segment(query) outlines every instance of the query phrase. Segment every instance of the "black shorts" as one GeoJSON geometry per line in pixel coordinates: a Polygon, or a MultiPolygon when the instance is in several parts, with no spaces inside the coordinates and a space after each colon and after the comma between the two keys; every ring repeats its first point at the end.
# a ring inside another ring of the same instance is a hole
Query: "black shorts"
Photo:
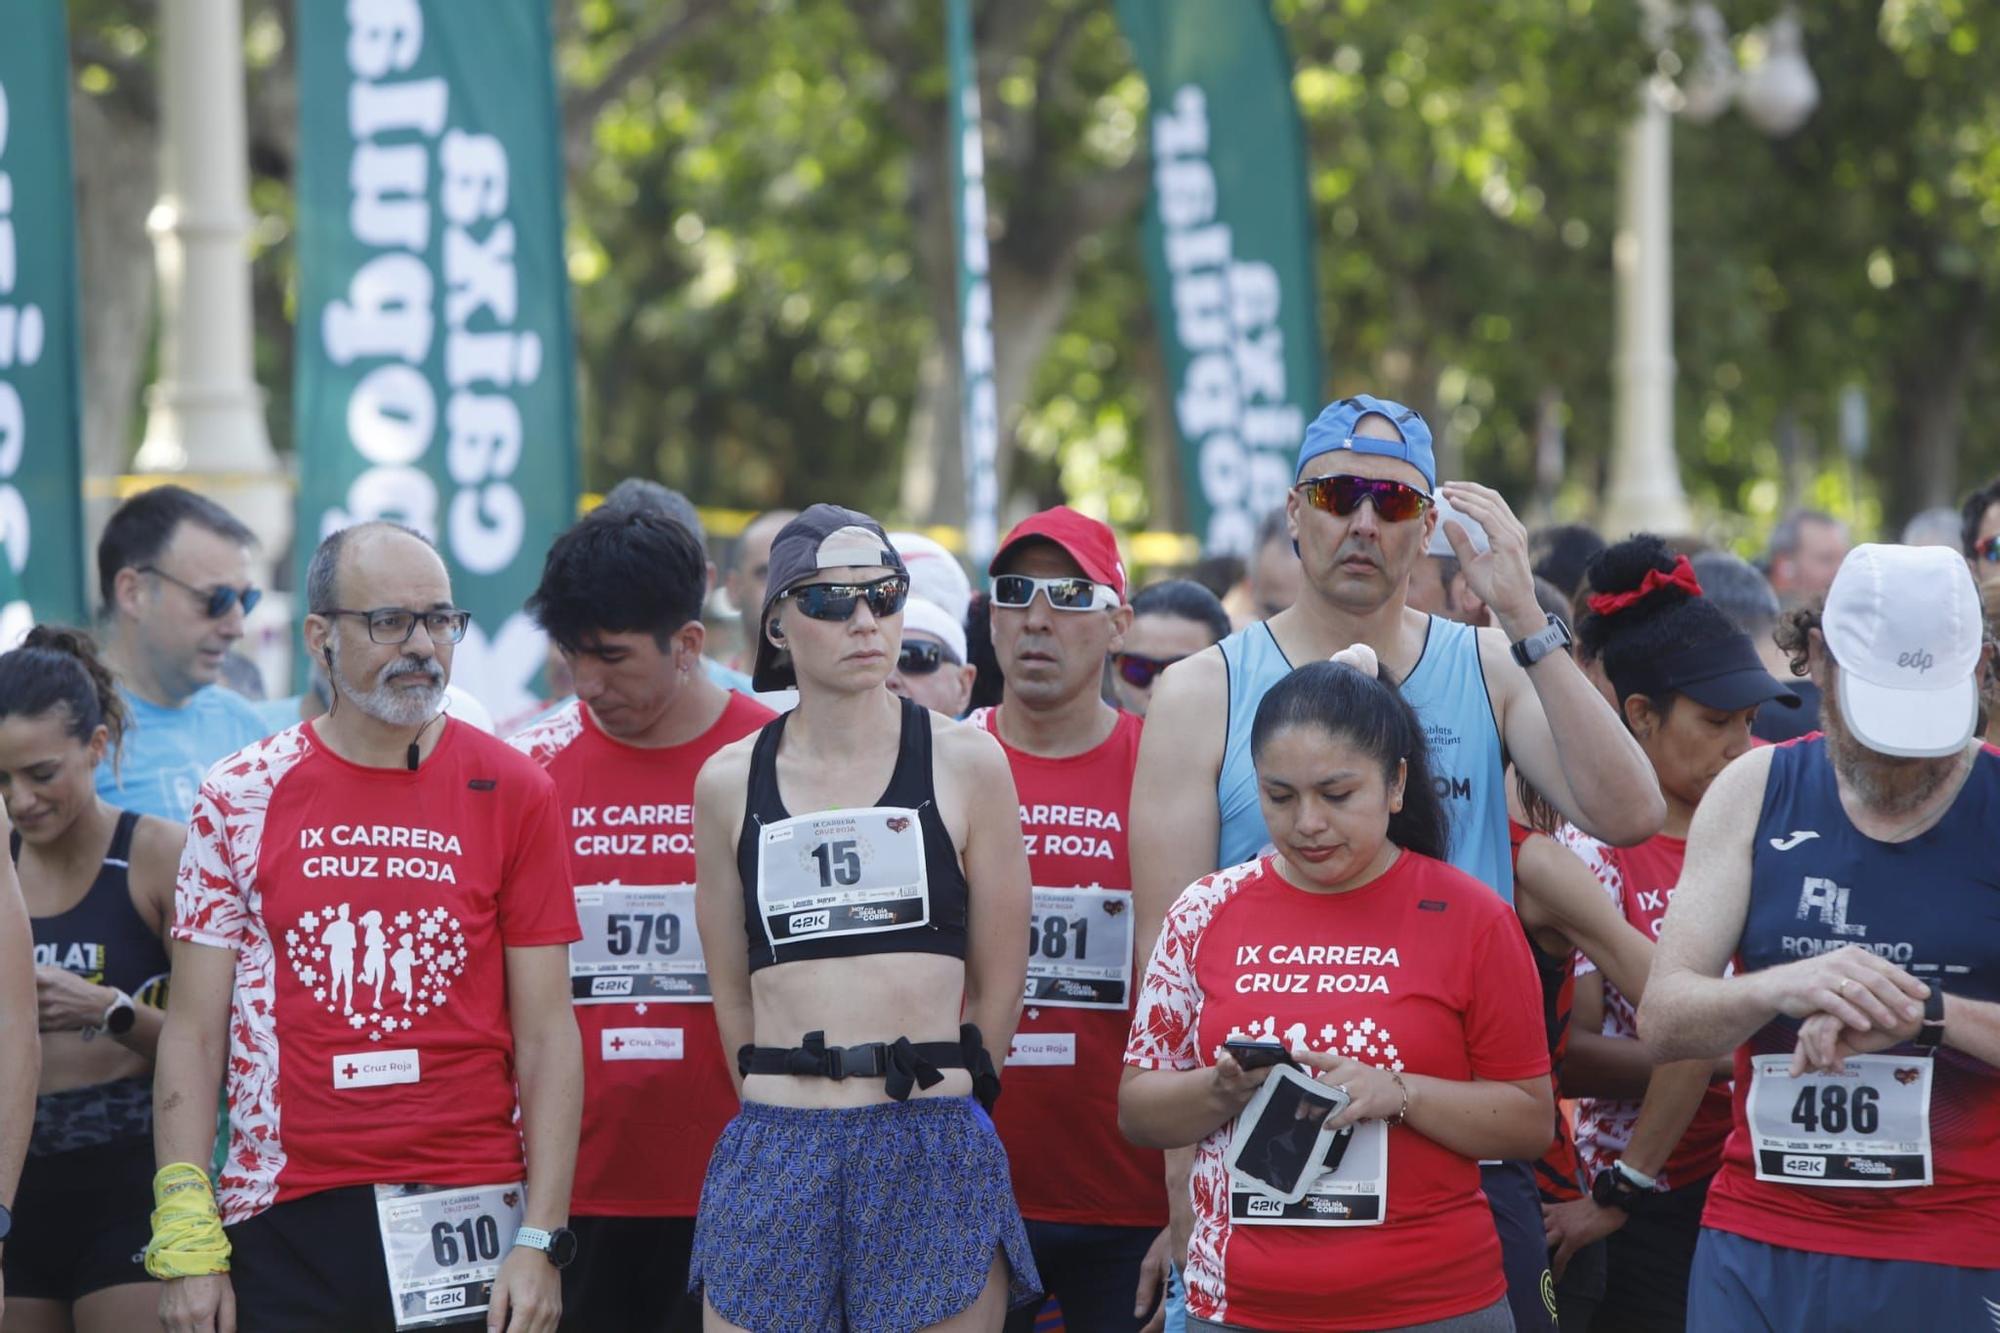
{"type": "Polygon", "coordinates": [[[1532,1165],[1526,1162],[1481,1163],[1481,1183],[1494,1219],[1507,1286],[1507,1301],[1518,1333],[1556,1333],[1557,1307],[1540,1201],[1532,1165]]]}
{"type": "MultiPolygon", "coordinates": [[[[394,1333],[395,1323],[373,1185],[329,1190],[274,1205],[251,1219],[225,1229],[232,1247],[230,1276],[235,1297],[239,1333],[394,1333]]],[[[485,1329],[484,1315],[436,1327],[485,1329]]]]}
{"type": "Polygon", "coordinates": [[[0,1257],[8,1297],[69,1302],[113,1286],[152,1282],[142,1263],[150,1232],[151,1182],[155,1167],[151,1142],[139,1137],[25,1160],[12,1212],[16,1223],[0,1257]]]}
{"type": "Polygon", "coordinates": [[[580,1217],[569,1222],[579,1241],[576,1259],[563,1273],[563,1329],[572,1333],[698,1333],[702,1323],[702,1301],[686,1292],[695,1225],[694,1218],[580,1217]]]}

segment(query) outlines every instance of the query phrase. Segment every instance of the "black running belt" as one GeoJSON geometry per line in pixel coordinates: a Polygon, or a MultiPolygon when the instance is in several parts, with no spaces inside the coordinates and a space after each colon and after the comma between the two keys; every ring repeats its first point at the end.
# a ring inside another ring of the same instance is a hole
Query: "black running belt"
{"type": "Polygon", "coordinates": [[[884,1078],[886,1092],[893,1100],[906,1101],[914,1090],[931,1088],[943,1080],[943,1069],[967,1069],[973,1074],[976,1096],[989,1110],[998,1093],[999,1081],[976,1025],[964,1024],[959,1041],[912,1043],[908,1038],[851,1046],[827,1046],[823,1029],[806,1033],[799,1047],[786,1048],[743,1045],[737,1052],[739,1074],[821,1077],[838,1081],[850,1078],[884,1078]]]}

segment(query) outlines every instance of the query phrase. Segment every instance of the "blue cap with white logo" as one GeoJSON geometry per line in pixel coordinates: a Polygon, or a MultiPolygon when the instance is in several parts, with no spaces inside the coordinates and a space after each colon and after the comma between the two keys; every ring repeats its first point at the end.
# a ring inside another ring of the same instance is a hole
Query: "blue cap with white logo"
{"type": "Polygon", "coordinates": [[[1436,489],[1435,462],[1431,430],[1419,413],[1401,404],[1364,394],[1336,401],[1325,408],[1307,429],[1298,457],[1295,478],[1301,475],[1308,462],[1323,454],[1340,450],[1400,459],[1419,469],[1429,489],[1436,489]],[[1399,441],[1354,435],[1355,427],[1367,416],[1381,416],[1390,422],[1402,437],[1399,441]]]}

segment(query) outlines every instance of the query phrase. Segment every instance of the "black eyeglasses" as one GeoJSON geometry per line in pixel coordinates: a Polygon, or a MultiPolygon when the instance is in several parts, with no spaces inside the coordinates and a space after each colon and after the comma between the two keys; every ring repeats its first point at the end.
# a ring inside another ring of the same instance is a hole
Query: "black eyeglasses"
{"type": "Polygon", "coordinates": [[[1393,480],[1368,478],[1341,474],[1308,479],[1293,486],[1312,507],[1343,517],[1352,514],[1364,499],[1371,501],[1378,516],[1387,522],[1403,522],[1420,516],[1432,502],[1431,497],[1419,489],[1393,480]]]}
{"type": "Polygon", "coordinates": [[[2000,563],[2000,534],[1995,534],[1984,539],[1976,545],[1975,552],[1978,558],[1989,563],[2000,563]]]}
{"type": "Polygon", "coordinates": [[[204,602],[204,612],[208,619],[220,619],[240,602],[246,617],[261,600],[262,590],[250,584],[240,588],[228,585],[218,585],[211,588],[201,588],[188,583],[156,567],[148,565],[138,567],[138,572],[154,575],[188,592],[204,602]]]}
{"type": "Polygon", "coordinates": [[[1115,608],[1119,603],[1117,593],[1112,588],[1081,577],[1035,577],[1024,575],[1000,575],[993,580],[991,599],[994,606],[1012,609],[1025,609],[1030,605],[1037,590],[1041,591],[1053,610],[1077,612],[1115,608]]]}
{"type": "Polygon", "coordinates": [[[464,610],[437,610],[421,612],[398,608],[385,608],[363,611],[336,608],[320,613],[329,616],[353,616],[366,620],[371,641],[379,645],[400,645],[408,642],[421,621],[433,642],[455,644],[463,640],[472,613],[464,610]]]}
{"type": "Polygon", "coordinates": [[[1160,673],[1175,663],[1184,660],[1183,656],[1156,658],[1128,652],[1119,652],[1112,655],[1113,662],[1121,678],[1135,688],[1148,689],[1152,686],[1160,673]]]}
{"type": "Polygon", "coordinates": [[[905,640],[901,645],[897,668],[900,673],[907,676],[925,676],[936,673],[946,662],[959,666],[955,659],[950,657],[942,644],[934,642],[905,640]]]}
{"type": "Polygon", "coordinates": [[[781,593],[779,598],[792,600],[807,617],[821,621],[844,622],[852,617],[857,605],[865,601],[872,615],[879,619],[899,613],[904,607],[910,583],[905,575],[891,575],[863,584],[822,583],[796,586],[781,593]]]}

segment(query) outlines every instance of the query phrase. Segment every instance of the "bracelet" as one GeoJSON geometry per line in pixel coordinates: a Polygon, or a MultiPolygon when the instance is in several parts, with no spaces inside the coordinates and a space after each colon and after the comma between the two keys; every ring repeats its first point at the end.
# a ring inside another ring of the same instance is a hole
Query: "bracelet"
{"type": "Polygon", "coordinates": [[[1411,1097],[1409,1089],[1398,1071],[1386,1071],[1402,1092],[1403,1100],[1399,1111],[1392,1117],[1386,1119],[1384,1123],[1391,1126],[1403,1124],[1406,1120],[1410,1106],[1411,1097]]]}

